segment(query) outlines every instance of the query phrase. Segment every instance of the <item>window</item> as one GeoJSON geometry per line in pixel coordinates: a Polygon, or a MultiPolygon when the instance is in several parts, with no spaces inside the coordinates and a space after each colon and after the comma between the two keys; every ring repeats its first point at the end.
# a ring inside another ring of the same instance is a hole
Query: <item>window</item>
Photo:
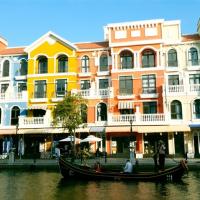
{"type": "Polygon", "coordinates": [[[33,112],[33,117],[43,117],[46,113],[46,111],[42,109],[34,109],[33,112]]]}
{"type": "Polygon", "coordinates": [[[100,103],[99,105],[98,103],[97,110],[97,121],[107,121],[107,108],[106,104],[102,103],[100,103]]]}
{"type": "Polygon", "coordinates": [[[46,81],[45,80],[41,80],[39,81],[35,81],[35,90],[34,97],[37,98],[46,98],[46,81]]]}
{"type": "Polygon", "coordinates": [[[173,102],[172,100],[171,107],[171,119],[182,119],[182,107],[181,102],[180,102],[176,100],[174,100],[173,102]]]}
{"type": "Polygon", "coordinates": [[[119,79],[119,91],[120,95],[132,95],[133,91],[133,83],[132,76],[121,76],[119,79]]]}
{"type": "Polygon", "coordinates": [[[156,79],[155,75],[143,75],[142,78],[142,84],[143,90],[143,94],[149,94],[156,93],[156,79]]]}
{"type": "Polygon", "coordinates": [[[38,73],[41,74],[49,72],[48,71],[48,67],[47,69],[48,63],[47,58],[44,56],[42,56],[38,58],[38,73]]]}
{"type": "Polygon", "coordinates": [[[66,92],[67,85],[66,87],[67,83],[67,80],[65,79],[59,79],[61,80],[56,80],[56,97],[61,97],[65,96],[66,92]]]}
{"type": "Polygon", "coordinates": [[[64,55],[62,55],[58,57],[58,72],[60,73],[64,72],[68,72],[68,57],[64,55]]]}
{"type": "Polygon", "coordinates": [[[120,110],[120,115],[124,115],[133,114],[134,113],[133,109],[120,109],[119,112],[120,110]]]}
{"type": "Polygon", "coordinates": [[[100,79],[99,82],[99,89],[107,89],[109,85],[108,79],[100,79]]]}
{"type": "Polygon", "coordinates": [[[200,99],[196,99],[194,102],[194,110],[193,111],[196,119],[200,119],[200,99]]]}
{"type": "Polygon", "coordinates": [[[122,69],[132,69],[134,65],[133,64],[133,54],[129,51],[124,51],[120,53],[121,68],[122,69]]]}
{"type": "Polygon", "coordinates": [[[5,93],[9,86],[9,84],[1,84],[1,93],[5,93]]]}
{"type": "Polygon", "coordinates": [[[169,75],[168,78],[168,85],[179,85],[179,75],[169,75]]]}
{"type": "Polygon", "coordinates": [[[192,49],[191,47],[188,53],[189,55],[188,54],[188,58],[190,65],[194,66],[197,65],[198,65],[198,52],[196,48],[192,47],[192,49]]]}
{"type": "Polygon", "coordinates": [[[168,66],[172,67],[176,66],[174,67],[178,66],[177,55],[177,53],[175,49],[172,49],[168,51],[168,66]]]}
{"type": "Polygon", "coordinates": [[[157,113],[157,102],[144,102],[143,105],[143,113],[146,114],[153,114],[157,113]]]}
{"type": "Polygon", "coordinates": [[[108,56],[104,54],[102,56],[101,54],[100,61],[100,72],[103,71],[108,71],[108,56]]]}
{"type": "Polygon", "coordinates": [[[3,72],[2,76],[4,77],[8,77],[9,75],[10,62],[7,60],[5,60],[3,64],[3,72]]]}
{"type": "Polygon", "coordinates": [[[28,71],[27,66],[27,61],[24,59],[23,58],[20,62],[20,75],[22,76],[27,75],[27,69],[28,71]]]}
{"type": "Polygon", "coordinates": [[[189,80],[190,84],[193,84],[191,85],[196,84],[200,84],[200,74],[190,74],[189,76],[189,80]]]}
{"type": "Polygon", "coordinates": [[[89,72],[89,57],[87,56],[83,56],[83,58],[81,60],[81,71],[82,73],[86,73],[89,72]]]}
{"type": "Polygon", "coordinates": [[[85,104],[81,104],[81,118],[83,123],[87,123],[87,106],[85,104]]]}
{"type": "Polygon", "coordinates": [[[149,50],[144,50],[142,53],[142,68],[156,67],[155,66],[155,52],[153,50],[147,49],[149,50]]]}
{"type": "Polygon", "coordinates": [[[27,84],[25,83],[18,83],[18,92],[26,91],[27,89],[27,84]]]}
{"type": "Polygon", "coordinates": [[[15,106],[12,108],[11,115],[11,125],[17,125],[19,120],[20,110],[17,106],[15,106]]]}
{"type": "Polygon", "coordinates": [[[90,81],[88,80],[81,80],[81,90],[86,90],[90,89],[90,81]]]}

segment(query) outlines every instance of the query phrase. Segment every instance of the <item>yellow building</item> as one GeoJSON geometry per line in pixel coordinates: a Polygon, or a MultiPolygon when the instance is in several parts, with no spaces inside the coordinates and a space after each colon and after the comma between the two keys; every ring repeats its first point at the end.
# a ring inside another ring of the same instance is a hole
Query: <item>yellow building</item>
{"type": "Polygon", "coordinates": [[[66,91],[70,91],[77,88],[77,65],[76,50],[76,46],[52,32],[48,32],[29,46],[24,49],[28,54],[28,72],[27,79],[28,101],[28,110],[29,108],[28,116],[39,117],[46,116],[49,120],[51,117],[51,110],[55,104],[65,96],[66,91]]]}

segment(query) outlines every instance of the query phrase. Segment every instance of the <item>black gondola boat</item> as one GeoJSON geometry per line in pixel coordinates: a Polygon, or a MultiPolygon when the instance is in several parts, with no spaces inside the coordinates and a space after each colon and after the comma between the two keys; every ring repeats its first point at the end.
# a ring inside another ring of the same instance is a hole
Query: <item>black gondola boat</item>
{"type": "Polygon", "coordinates": [[[79,165],[69,161],[61,157],[59,159],[59,163],[60,171],[62,175],[65,179],[76,178],[80,180],[86,180],[84,179],[95,180],[122,180],[129,181],[127,180],[134,181],[180,181],[182,177],[188,170],[187,164],[185,160],[181,160],[179,164],[176,166],[167,169],[163,171],[153,172],[142,172],[128,173],[116,172],[118,171],[104,170],[98,171],[91,167],[79,165]]]}

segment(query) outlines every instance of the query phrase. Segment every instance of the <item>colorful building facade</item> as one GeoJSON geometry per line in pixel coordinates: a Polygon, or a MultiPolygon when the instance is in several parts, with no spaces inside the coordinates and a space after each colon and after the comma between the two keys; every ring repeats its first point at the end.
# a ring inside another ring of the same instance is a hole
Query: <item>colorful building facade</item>
{"type": "MultiPolygon", "coordinates": [[[[10,65],[14,75],[8,81],[14,90],[17,90],[19,84],[23,82],[26,86],[24,90],[25,101],[11,101],[10,110],[17,106],[21,109],[16,115],[18,119],[14,127],[10,124],[3,125],[5,117],[1,117],[2,124],[1,129],[10,129],[9,136],[15,138],[22,138],[24,144],[23,149],[25,154],[33,150],[39,153],[51,152],[53,141],[68,135],[66,130],[64,134],[61,128],[52,126],[52,111],[55,105],[65,96],[66,92],[79,93],[87,100],[87,127],[77,129],[77,137],[83,138],[90,134],[96,135],[103,138],[101,145],[101,150],[105,150],[109,154],[121,154],[126,156],[129,152],[130,142],[134,146],[137,158],[152,155],[156,148],[158,140],[162,139],[167,147],[167,154],[175,156],[182,156],[186,154],[191,157],[199,156],[200,152],[200,100],[199,96],[200,88],[200,35],[199,22],[197,28],[197,33],[189,35],[181,35],[180,20],[166,21],[162,19],[108,24],[104,28],[104,40],[100,42],[71,43],[52,32],[49,32],[25,48],[15,48],[11,54],[3,54],[2,51],[11,51],[4,40],[0,40],[1,69],[6,68],[5,60],[14,59],[17,64],[10,65]],[[27,63],[27,74],[23,77],[18,75],[20,63],[24,59],[27,63]]],[[[5,77],[1,76],[0,82],[3,84],[5,77]]],[[[1,137],[6,138],[2,130],[1,137]]],[[[9,119],[9,114],[5,114],[9,119]]]]}

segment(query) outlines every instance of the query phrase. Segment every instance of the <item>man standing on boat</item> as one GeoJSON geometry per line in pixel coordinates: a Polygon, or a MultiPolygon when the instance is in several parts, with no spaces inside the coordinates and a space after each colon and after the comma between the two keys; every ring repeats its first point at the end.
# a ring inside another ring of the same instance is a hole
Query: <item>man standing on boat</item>
{"type": "Polygon", "coordinates": [[[158,147],[159,159],[159,166],[160,170],[164,171],[162,170],[164,170],[165,162],[165,150],[166,148],[163,141],[161,139],[158,143],[158,147]]]}

